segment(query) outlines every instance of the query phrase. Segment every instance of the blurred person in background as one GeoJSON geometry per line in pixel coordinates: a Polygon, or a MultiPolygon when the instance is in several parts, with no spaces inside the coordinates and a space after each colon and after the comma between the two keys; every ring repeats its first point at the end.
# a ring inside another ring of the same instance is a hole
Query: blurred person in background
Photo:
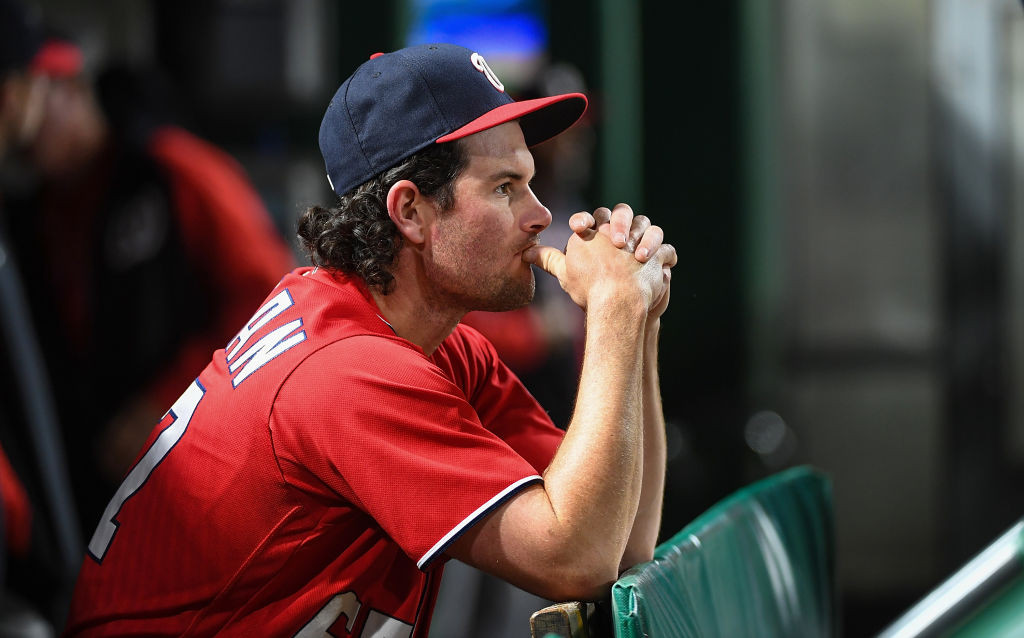
{"type": "Polygon", "coordinates": [[[172,123],[169,92],[162,92],[154,71],[117,67],[102,73],[95,86],[85,74],[82,53],[67,37],[49,37],[23,4],[3,0],[0,33],[4,55],[0,88],[0,220],[24,281],[33,320],[54,389],[82,531],[89,532],[163,410],[200,371],[213,350],[222,347],[267,292],[294,264],[292,253],[239,165],[227,154],[172,123]]]}
{"type": "MultiPolygon", "coordinates": [[[[0,636],[41,637],[53,636],[66,611],[72,583],[61,567],[51,521],[39,514],[46,512],[43,470],[35,462],[33,436],[29,430],[30,410],[27,395],[19,394],[25,363],[17,355],[20,341],[32,341],[34,336],[14,331],[17,323],[26,321],[27,310],[19,302],[20,280],[9,245],[3,194],[0,188],[0,271],[3,293],[0,338],[0,373],[7,382],[0,385],[0,514],[4,532],[0,546],[0,636]]],[[[8,151],[20,145],[38,125],[25,105],[39,100],[41,84],[31,80],[25,69],[55,60],[34,59],[38,49],[35,32],[20,27],[25,21],[24,8],[4,0],[0,5],[0,158],[3,178],[10,174],[8,151]]]]}

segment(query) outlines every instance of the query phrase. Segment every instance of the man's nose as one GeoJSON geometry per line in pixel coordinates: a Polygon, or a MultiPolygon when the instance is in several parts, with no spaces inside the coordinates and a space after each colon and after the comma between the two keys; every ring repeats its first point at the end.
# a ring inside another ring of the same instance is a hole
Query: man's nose
{"type": "Polygon", "coordinates": [[[528,207],[524,213],[522,219],[522,228],[528,232],[538,233],[547,228],[552,223],[552,216],[550,210],[540,202],[531,188],[529,192],[529,200],[523,204],[528,207]]]}

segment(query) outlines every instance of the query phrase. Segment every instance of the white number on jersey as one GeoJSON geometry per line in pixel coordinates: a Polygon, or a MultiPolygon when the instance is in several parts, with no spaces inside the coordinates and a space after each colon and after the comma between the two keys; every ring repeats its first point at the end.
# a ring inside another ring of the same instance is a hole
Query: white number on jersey
{"type": "Polygon", "coordinates": [[[88,552],[96,562],[102,562],[119,527],[116,517],[126,501],[144,485],[153,471],[182,437],[200,401],[205,394],[205,390],[196,379],[174,404],[164,418],[171,417],[172,421],[158,436],[150,448],[128,474],[104,511],[100,522],[88,546],[88,552]]]}
{"type": "MultiPolygon", "coordinates": [[[[351,634],[356,617],[362,605],[354,592],[349,591],[334,596],[293,638],[330,638],[335,635],[330,632],[330,628],[344,615],[346,619],[345,630],[351,634]]],[[[375,610],[371,609],[360,633],[360,638],[410,638],[413,626],[375,610]]]]}
{"type": "Polygon", "coordinates": [[[351,633],[357,615],[362,605],[354,592],[349,591],[342,594],[335,595],[317,614],[317,615],[296,634],[294,638],[322,638],[326,636],[331,636],[329,629],[343,614],[347,621],[345,627],[347,632],[351,633]]]}

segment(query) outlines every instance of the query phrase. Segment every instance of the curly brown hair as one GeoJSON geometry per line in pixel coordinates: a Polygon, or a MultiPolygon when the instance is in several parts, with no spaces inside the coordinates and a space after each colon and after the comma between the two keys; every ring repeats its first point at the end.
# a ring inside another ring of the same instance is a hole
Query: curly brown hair
{"type": "Polygon", "coordinates": [[[402,179],[414,182],[423,195],[434,199],[442,212],[450,210],[454,203],[454,182],[466,167],[468,158],[460,139],[453,142],[431,145],[340,197],[336,206],[329,208],[314,205],[308,208],[298,222],[298,236],[302,247],[315,265],[360,276],[368,285],[386,295],[393,290],[394,278],[390,270],[403,244],[402,237],[389,216],[386,199],[391,186],[402,179]]]}

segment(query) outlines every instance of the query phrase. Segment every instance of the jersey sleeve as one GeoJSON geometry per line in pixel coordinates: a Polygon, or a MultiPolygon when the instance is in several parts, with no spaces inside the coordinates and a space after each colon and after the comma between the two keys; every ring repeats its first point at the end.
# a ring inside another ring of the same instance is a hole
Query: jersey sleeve
{"type": "Polygon", "coordinates": [[[303,361],[284,383],[275,402],[269,426],[284,478],[297,488],[327,498],[341,497],[370,515],[421,569],[425,569],[451,542],[525,486],[542,479],[537,469],[496,434],[485,427],[464,392],[439,367],[405,342],[378,336],[354,336],[326,346],[303,361]]]}

